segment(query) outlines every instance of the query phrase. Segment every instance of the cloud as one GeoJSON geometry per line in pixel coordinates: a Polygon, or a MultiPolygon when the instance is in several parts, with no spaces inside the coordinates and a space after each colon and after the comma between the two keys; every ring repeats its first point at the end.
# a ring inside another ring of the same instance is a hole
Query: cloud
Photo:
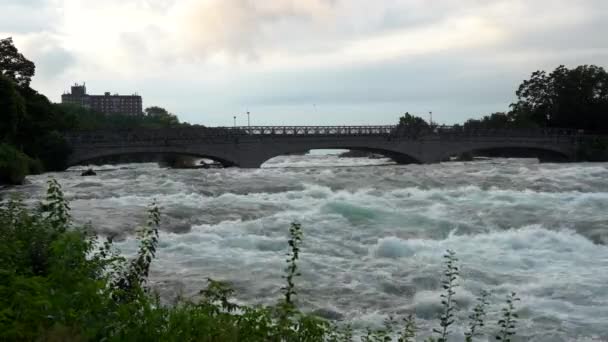
{"type": "Polygon", "coordinates": [[[308,25],[312,21],[330,15],[333,2],[326,0],[310,0],[306,1],[286,0],[253,1],[235,0],[211,0],[209,1],[186,1],[179,4],[174,10],[174,17],[180,24],[178,34],[183,38],[180,42],[180,48],[185,52],[206,55],[220,52],[237,57],[244,57],[250,59],[257,59],[260,53],[259,49],[275,44],[274,40],[285,41],[291,34],[287,31],[281,30],[281,26],[288,25],[290,21],[296,24],[308,25]]]}
{"type": "Polygon", "coordinates": [[[57,12],[54,8],[50,6],[52,2],[46,2],[39,0],[26,0],[22,1],[10,2],[2,5],[0,12],[0,34],[9,35],[14,35],[23,34],[53,30],[57,22],[57,12]]]}
{"type": "Polygon", "coordinates": [[[76,64],[76,57],[69,51],[62,47],[61,42],[56,36],[46,33],[40,34],[32,34],[25,36],[21,39],[20,47],[28,58],[34,61],[37,67],[36,72],[36,77],[46,79],[58,77],[68,69],[76,64]]]}
{"type": "Polygon", "coordinates": [[[357,118],[387,120],[404,110],[425,112],[432,109],[438,118],[450,122],[493,111],[505,110],[518,84],[536,69],[552,69],[558,65],[608,64],[608,0],[380,0],[104,0],[1,0],[7,2],[0,13],[0,32],[13,33],[18,44],[37,64],[42,90],[56,95],[74,80],[87,80],[91,88],[143,93],[145,102],[166,106],[191,121],[216,123],[246,108],[268,113],[268,121],[293,122],[307,116],[286,116],[282,113],[307,112],[315,102],[319,114],[315,119],[338,122],[357,118]]]}

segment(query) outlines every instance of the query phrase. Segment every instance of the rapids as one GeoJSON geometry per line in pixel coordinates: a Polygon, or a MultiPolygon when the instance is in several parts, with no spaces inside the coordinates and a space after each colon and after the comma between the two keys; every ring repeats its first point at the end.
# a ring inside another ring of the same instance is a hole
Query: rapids
{"type": "Polygon", "coordinates": [[[302,274],[297,283],[300,307],[351,321],[356,328],[379,325],[387,315],[404,316],[414,311],[422,328],[431,329],[440,310],[440,281],[443,254],[448,247],[456,252],[462,269],[457,295],[460,322],[465,320],[475,298],[483,288],[492,291],[489,322],[494,327],[507,292],[518,292],[520,320],[518,333],[523,340],[547,341],[608,340],[608,164],[541,164],[530,160],[504,159],[431,165],[391,165],[388,159],[340,159],[333,155],[315,154],[304,156],[283,156],[267,162],[262,169],[223,169],[177,170],[159,168],[155,163],[96,167],[97,177],[80,177],[78,167],[65,172],[28,177],[29,184],[2,192],[23,192],[27,202],[42,198],[49,175],[58,179],[71,203],[73,216],[81,223],[91,222],[100,235],[117,235],[118,247],[127,255],[135,252],[134,230],[144,221],[146,207],[154,198],[160,204],[163,216],[160,247],[152,272],[153,283],[167,302],[179,295],[194,295],[205,286],[207,277],[230,282],[236,290],[238,300],[247,303],[272,303],[279,298],[290,222],[297,221],[303,225],[304,242],[300,265],[302,274]]]}

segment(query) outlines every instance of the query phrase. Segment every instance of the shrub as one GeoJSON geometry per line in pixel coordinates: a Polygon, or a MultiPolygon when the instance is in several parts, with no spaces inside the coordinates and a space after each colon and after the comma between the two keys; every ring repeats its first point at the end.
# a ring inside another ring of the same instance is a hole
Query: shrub
{"type": "Polygon", "coordinates": [[[40,164],[15,148],[7,144],[0,144],[0,183],[17,184],[23,184],[26,175],[30,174],[30,168],[35,171],[39,171],[40,164]]]}

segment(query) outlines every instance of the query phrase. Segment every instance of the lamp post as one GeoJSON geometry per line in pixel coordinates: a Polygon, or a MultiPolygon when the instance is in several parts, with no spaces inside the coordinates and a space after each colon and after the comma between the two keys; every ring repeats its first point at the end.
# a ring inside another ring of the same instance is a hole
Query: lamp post
{"type": "Polygon", "coordinates": [[[246,112],[247,116],[248,128],[248,133],[251,134],[250,117],[250,112],[248,111],[246,112]]]}
{"type": "Polygon", "coordinates": [[[235,129],[236,127],[236,118],[238,117],[234,116],[233,115],[234,125],[235,129]]]}
{"type": "Polygon", "coordinates": [[[430,118],[430,124],[431,128],[433,126],[432,111],[429,112],[430,118]]]}

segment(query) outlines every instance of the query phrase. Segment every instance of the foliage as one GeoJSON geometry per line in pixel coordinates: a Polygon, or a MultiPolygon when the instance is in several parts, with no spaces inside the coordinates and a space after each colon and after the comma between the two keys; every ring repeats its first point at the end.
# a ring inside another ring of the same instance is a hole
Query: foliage
{"type": "Polygon", "coordinates": [[[465,342],[472,342],[473,338],[479,334],[479,330],[484,327],[485,323],[484,321],[485,319],[487,307],[489,305],[488,298],[490,294],[485,289],[477,299],[477,302],[473,309],[472,313],[469,317],[470,320],[467,333],[465,331],[465,342]]]}
{"type": "Polygon", "coordinates": [[[153,106],[145,109],[145,113],[147,117],[154,119],[161,125],[165,127],[169,127],[179,125],[179,120],[176,115],[170,113],[165,109],[157,106],[153,106]]]}
{"type": "Polygon", "coordinates": [[[34,64],[21,55],[13,44],[11,38],[0,40],[0,104],[2,119],[0,123],[0,143],[10,144],[16,149],[28,156],[28,167],[24,168],[20,158],[8,163],[13,165],[4,166],[14,170],[18,170],[19,177],[3,177],[1,181],[11,183],[21,183],[24,176],[30,173],[38,173],[44,170],[60,170],[64,169],[70,150],[60,132],[74,128],[75,120],[54,105],[44,96],[29,87],[35,68],[34,64]]]}
{"type": "Polygon", "coordinates": [[[11,145],[0,143],[0,184],[4,183],[15,184],[23,184],[26,175],[41,172],[41,167],[40,162],[29,157],[11,145]]]}
{"type": "Polygon", "coordinates": [[[402,129],[406,129],[416,131],[428,130],[430,127],[426,121],[420,117],[412,115],[407,111],[402,117],[400,117],[398,126],[402,129]]]}
{"type": "Polygon", "coordinates": [[[293,297],[297,294],[294,281],[295,278],[301,274],[297,271],[297,262],[299,258],[300,247],[302,240],[302,236],[301,225],[297,223],[292,223],[290,230],[290,239],[287,241],[290,248],[287,261],[286,274],[285,278],[287,282],[286,286],[282,288],[285,296],[284,303],[287,305],[293,306],[293,297]]]}
{"type": "Polygon", "coordinates": [[[414,315],[410,313],[404,320],[404,327],[402,332],[398,339],[398,342],[414,342],[416,337],[417,327],[414,315]]]}
{"type": "Polygon", "coordinates": [[[511,292],[507,297],[506,302],[506,307],[502,309],[502,319],[499,320],[498,323],[500,327],[500,331],[496,338],[498,340],[506,342],[510,342],[512,337],[516,332],[516,326],[518,315],[515,311],[515,302],[521,300],[517,297],[515,292],[511,292]]]}
{"type": "MultiPolygon", "coordinates": [[[[492,129],[544,128],[580,129],[605,133],[608,129],[608,73],[601,67],[593,65],[582,65],[570,70],[563,65],[556,68],[553,72],[538,71],[533,72],[529,79],[523,81],[516,90],[517,102],[510,104],[510,112],[499,112],[490,114],[478,119],[469,119],[462,126],[456,125],[456,130],[492,129]]],[[[424,121],[411,116],[405,116],[400,119],[400,125],[415,125],[416,121],[424,121]]]]}
{"type": "Polygon", "coordinates": [[[180,123],[178,118],[174,114],[168,113],[165,109],[158,107],[151,107],[146,109],[142,115],[120,114],[121,113],[106,114],[94,111],[90,109],[68,104],[59,104],[58,108],[74,118],[75,122],[72,128],[74,130],[92,130],[115,129],[134,129],[138,128],[153,129],[167,128],[186,124],[180,123]]]}
{"type": "Polygon", "coordinates": [[[444,277],[442,281],[442,286],[445,292],[446,293],[441,294],[441,302],[443,309],[443,311],[439,318],[440,329],[434,329],[434,332],[440,335],[437,341],[440,342],[446,342],[449,334],[450,333],[449,328],[454,322],[454,318],[455,302],[453,298],[456,293],[455,289],[458,285],[456,281],[459,275],[459,269],[456,264],[458,260],[455,255],[455,252],[448,250],[444,256],[445,264],[444,277]]]}
{"type": "Polygon", "coordinates": [[[0,74],[10,78],[18,85],[22,87],[29,87],[31,80],[35,73],[35,65],[21,54],[14,45],[12,38],[0,39],[0,74]]]}
{"type": "Polygon", "coordinates": [[[512,115],[519,120],[527,119],[543,127],[576,128],[590,130],[608,130],[608,73],[601,67],[590,65],[582,65],[570,70],[562,65],[549,74],[544,71],[535,71],[530,78],[522,83],[516,93],[518,101],[512,105],[512,115]]]}
{"type": "Polygon", "coordinates": [[[17,86],[7,77],[0,75],[0,109],[2,107],[0,123],[0,141],[8,142],[11,143],[15,141],[20,123],[25,119],[25,103],[23,98],[17,90],[17,86]]]}
{"type": "Polygon", "coordinates": [[[534,128],[540,126],[532,121],[517,117],[512,113],[497,112],[486,116],[480,119],[470,119],[465,122],[462,128],[466,130],[483,129],[504,129],[527,128],[534,128]]]}
{"type": "Polygon", "coordinates": [[[36,156],[41,162],[43,164],[46,171],[62,171],[66,169],[69,155],[72,151],[71,147],[68,143],[58,131],[51,131],[34,138],[33,136],[31,144],[24,149],[29,155],[36,156]]]}
{"type": "MultiPolygon", "coordinates": [[[[23,177],[31,172],[58,171],[65,169],[71,149],[63,137],[63,132],[78,130],[119,129],[150,128],[155,129],[181,125],[176,116],[159,107],[146,108],[146,115],[105,114],[92,111],[81,107],[51,103],[44,95],[29,87],[30,82],[35,70],[35,65],[21,54],[14,45],[11,38],[0,40],[0,109],[2,107],[0,125],[0,143],[8,143],[31,158],[30,167],[26,168],[20,159],[16,159],[13,165],[3,165],[4,175],[0,177],[0,181],[21,184],[23,177]]],[[[11,164],[10,159],[2,159],[11,164]]]]}

